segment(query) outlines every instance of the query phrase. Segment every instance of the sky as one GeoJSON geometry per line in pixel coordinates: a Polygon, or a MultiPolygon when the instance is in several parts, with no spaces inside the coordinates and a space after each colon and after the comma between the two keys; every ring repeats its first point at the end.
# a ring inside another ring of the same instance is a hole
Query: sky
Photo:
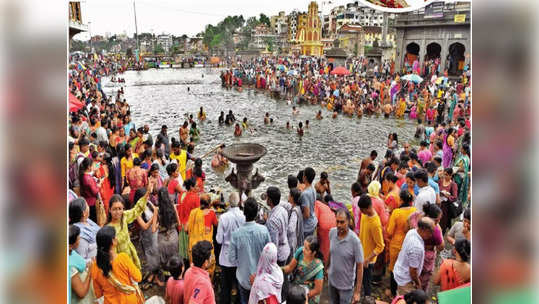
{"type": "MultiPolygon", "coordinates": [[[[151,32],[155,34],[167,33],[178,36],[185,34],[193,36],[202,31],[207,24],[216,24],[227,16],[232,15],[243,15],[244,19],[264,13],[268,16],[275,15],[284,10],[287,15],[293,10],[306,11],[311,0],[171,0],[134,0],[136,6],[138,33],[151,32]]],[[[125,31],[131,37],[135,31],[133,0],[82,0],[81,5],[83,22],[89,24],[91,35],[104,35],[108,32],[112,34],[120,34],[125,31]]],[[[353,2],[353,0],[326,0],[317,2],[323,14],[327,14],[333,7],[353,2]]],[[[409,4],[413,6],[425,4],[424,0],[407,0],[409,4]]],[[[81,33],[74,38],[84,40],[89,40],[89,33],[81,33]]],[[[359,1],[368,5],[368,1],[359,1]]]]}
{"type": "MultiPolygon", "coordinates": [[[[152,32],[156,34],[167,33],[179,36],[185,34],[192,36],[204,30],[207,24],[216,24],[229,15],[243,15],[245,19],[263,13],[268,16],[275,15],[284,10],[287,15],[294,9],[306,11],[311,0],[275,0],[271,1],[263,0],[254,1],[250,0],[161,0],[157,1],[145,0],[135,0],[137,18],[138,32],[152,32]]],[[[81,4],[83,22],[89,23],[91,35],[103,35],[108,32],[112,34],[126,32],[131,37],[135,31],[133,0],[85,0],[81,4]]],[[[332,0],[330,1],[318,1],[319,9],[323,6],[324,11],[329,11],[332,7],[352,2],[343,0],[332,0]]],[[[89,34],[78,34],[75,38],[82,40],[89,40],[89,34]]]]}

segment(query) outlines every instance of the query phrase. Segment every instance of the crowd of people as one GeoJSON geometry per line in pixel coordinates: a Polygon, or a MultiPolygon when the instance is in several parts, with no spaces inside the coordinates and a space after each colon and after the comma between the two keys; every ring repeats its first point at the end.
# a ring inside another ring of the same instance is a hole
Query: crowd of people
{"type": "MultiPolygon", "coordinates": [[[[369,115],[374,114],[404,118],[408,112],[408,118],[414,120],[420,119],[430,126],[447,122],[453,126],[463,120],[470,129],[469,121],[465,118],[470,116],[471,103],[470,70],[460,76],[458,80],[451,81],[446,72],[430,71],[431,63],[427,63],[422,75],[431,78],[420,82],[402,79],[406,68],[400,73],[394,73],[394,63],[387,61],[373,67],[366,58],[350,58],[344,65],[349,68],[350,75],[331,75],[335,64],[323,58],[301,57],[260,57],[247,60],[239,60],[233,63],[231,68],[221,73],[222,86],[241,88],[245,86],[266,91],[275,96],[286,99],[291,103],[298,104],[302,103],[318,105],[332,112],[332,117],[336,118],[338,114],[361,117],[365,114],[369,115]]],[[[422,71],[418,69],[413,71],[418,74],[422,71]]],[[[316,119],[322,119],[321,115],[316,119]]]]}
{"type": "MultiPolygon", "coordinates": [[[[305,101],[347,113],[349,105],[354,113],[370,108],[374,112],[405,100],[411,117],[415,106],[418,120],[416,135],[421,145],[400,144],[396,133],[389,134],[385,156],[378,162],[378,152],[374,150],[362,160],[356,181],[350,185],[350,198],[332,198],[330,176],[308,166],[287,178],[288,190],[269,185],[260,198],[234,192],[226,194],[215,189],[218,185],[205,185],[206,175],[202,168],[202,157],[195,156],[195,149],[201,134],[191,114],[175,135],[168,135],[168,126],[162,125],[159,134],[150,134],[148,125],[136,128],[122,88],[109,96],[102,90],[101,77],[122,73],[126,67],[121,62],[100,56],[84,59],[84,65],[76,65],[69,71],[69,91],[86,105],[69,114],[69,199],[69,297],[72,303],[91,303],[100,298],[106,303],[280,303],[319,303],[322,293],[327,293],[330,303],[374,303],[373,291],[383,280],[387,280],[386,296],[394,303],[428,303],[438,289],[442,291],[461,287],[470,283],[471,208],[470,191],[470,138],[468,77],[464,74],[457,83],[432,82],[416,85],[402,80],[388,68],[371,80],[363,74],[364,60],[350,60],[352,76],[334,78],[324,60],[311,58],[259,58],[240,63],[238,68],[222,72],[223,84],[241,86],[243,81],[259,89],[277,89],[297,102],[305,101]],[[149,298],[144,295],[152,286],[162,287],[163,293],[149,298]],[[430,116],[425,109],[437,108],[438,115],[430,116]],[[269,207],[269,211],[260,210],[262,201],[269,207]],[[293,69],[299,71],[297,75],[285,73],[293,69]],[[453,102],[462,110],[454,113],[453,102]]],[[[233,114],[221,112],[218,122],[248,130],[247,120],[240,127],[233,114]]],[[[220,146],[212,161],[212,168],[227,164],[220,146]]],[[[196,117],[200,123],[207,118],[202,107],[196,117]]]]}

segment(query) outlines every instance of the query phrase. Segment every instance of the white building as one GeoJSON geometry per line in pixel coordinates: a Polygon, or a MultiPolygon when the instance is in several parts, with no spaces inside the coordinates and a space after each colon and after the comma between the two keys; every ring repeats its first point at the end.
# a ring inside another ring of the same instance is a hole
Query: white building
{"type": "MultiPolygon", "coordinates": [[[[331,38],[335,36],[340,27],[346,24],[351,24],[365,26],[383,27],[384,19],[383,12],[371,8],[363,5],[356,1],[348,4],[335,7],[331,10],[330,14],[323,17],[323,33],[324,37],[331,38]]],[[[392,13],[388,18],[395,18],[392,13]]]]}
{"type": "Polygon", "coordinates": [[[165,51],[165,52],[169,52],[169,51],[173,44],[173,40],[171,35],[166,34],[162,34],[157,36],[157,43],[160,44],[165,51]]]}

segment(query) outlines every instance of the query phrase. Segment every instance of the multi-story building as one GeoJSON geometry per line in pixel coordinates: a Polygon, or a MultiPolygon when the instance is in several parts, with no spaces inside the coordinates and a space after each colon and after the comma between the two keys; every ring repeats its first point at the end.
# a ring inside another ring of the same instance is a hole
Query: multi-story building
{"type": "Polygon", "coordinates": [[[345,24],[339,28],[337,34],[337,38],[339,41],[339,47],[347,52],[348,55],[357,56],[362,56],[364,53],[364,33],[362,27],[358,25],[345,24]]]}
{"type": "Polygon", "coordinates": [[[295,42],[297,31],[298,11],[293,10],[287,17],[288,29],[288,41],[292,43],[293,42],[295,42]]]}
{"type": "Polygon", "coordinates": [[[157,43],[161,45],[164,50],[168,53],[173,44],[172,37],[171,35],[166,34],[162,34],[157,36],[157,43]]]}
{"type": "MultiPolygon", "coordinates": [[[[323,16],[323,34],[325,38],[334,38],[339,28],[346,24],[352,24],[364,26],[382,26],[384,21],[384,13],[366,6],[362,5],[357,1],[348,4],[335,7],[331,10],[330,14],[323,16]]],[[[390,18],[394,18],[391,14],[390,18]]]]}
{"type": "Polygon", "coordinates": [[[288,19],[284,11],[282,11],[277,14],[279,15],[272,16],[270,19],[270,28],[272,33],[277,35],[281,35],[288,32],[288,19]]]}

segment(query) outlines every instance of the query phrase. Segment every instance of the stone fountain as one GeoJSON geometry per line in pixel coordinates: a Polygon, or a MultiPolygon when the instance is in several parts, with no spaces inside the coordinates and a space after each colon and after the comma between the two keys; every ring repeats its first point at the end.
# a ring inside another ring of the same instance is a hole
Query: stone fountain
{"type": "Polygon", "coordinates": [[[261,175],[259,175],[258,168],[253,176],[252,174],[253,164],[258,161],[261,157],[265,155],[267,151],[265,147],[259,144],[253,143],[240,143],[227,146],[223,149],[222,154],[231,162],[236,164],[236,173],[233,167],[231,173],[224,180],[228,182],[236,189],[240,191],[240,199],[243,192],[249,197],[251,189],[255,189],[266,179],[261,175]]]}

